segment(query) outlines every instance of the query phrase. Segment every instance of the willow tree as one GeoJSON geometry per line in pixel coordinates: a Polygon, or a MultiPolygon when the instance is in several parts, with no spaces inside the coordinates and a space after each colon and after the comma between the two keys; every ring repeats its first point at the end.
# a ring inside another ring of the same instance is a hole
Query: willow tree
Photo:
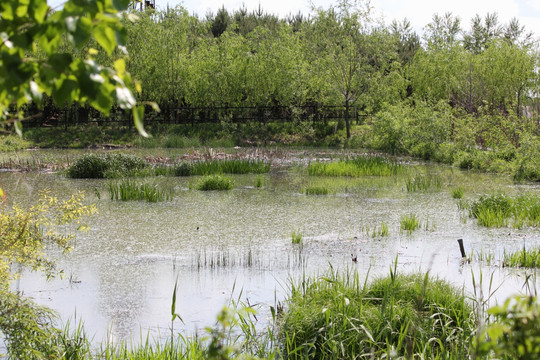
{"type": "Polygon", "coordinates": [[[350,138],[350,108],[359,100],[359,95],[367,91],[372,74],[376,73],[380,58],[387,56],[373,43],[376,38],[373,34],[379,31],[371,15],[371,8],[368,3],[355,0],[340,0],[338,4],[327,9],[317,9],[313,22],[308,30],[308,40],[311,46],[314,67],[315,72],[323,76],[328,76],[330,88],[341,97],[345,107],[345,122],[347,134],[347,138],[350,138]]]}

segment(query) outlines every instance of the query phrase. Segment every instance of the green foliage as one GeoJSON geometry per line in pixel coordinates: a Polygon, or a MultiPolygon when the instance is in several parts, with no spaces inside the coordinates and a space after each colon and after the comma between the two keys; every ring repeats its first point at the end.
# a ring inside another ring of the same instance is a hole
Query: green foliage
{"type": "Polygon", "coordinates": [[[147,166],[143,159],[133,155],[127,155],[119,153],[92,153],[81,156],[67,169],[67,176],[71,178],[114,178],[135,175],[147,166]]]}
{"type": "Polygon", "coordinates": [[[171,201],[173,197],[173,189],[168,189],[164,190],[157,187],[157,185],[145,182],[141,183],[130,179],[125,179],[118,181],[109,183],[108,188],[111,200],[115,200],[128,201],[132,200],[139,201],[143,200],[149,202],[171,201]]]}
{"type": "Polygon", "coordinates": [[[370,358],[395,357],[411,358],[415,357],[432,358],[467,358],[470,338],[475,326],[472,308],[467,304],[465,295],[444,281],[431,278],[428,274],[399,275],[393,270],[389,277],[378,279],[368,286],[360,279],[358,273],[340,275],[334,272],[317,279],[304,279],[301,286],[293,286],[288,308],[280,322],[279,337],[284,346],[285,357],[289,359],[351,359],[361,355],[370,358]]]}
{"type": "Polygon", "coordinates": [[[381,224],[380,228],[376,228],[373,230],[372,237],[386,237],[390,235],[388,225],[387,223],[383,221],[381,224]]]}
{"type": "Polygon", "coordinates": [[[7,135],[9,136],[4,136],[0,137],[0,152],[5,152],[18,150],[30,148],[31,144],[29,141],[21,139],[21,138],[17,136],[7,135]]]}
{"type": "Polygon", "coordinates": [[[132,90],[135,85],[126,69],[125,59],[119,57],[111,67],[105,67],[95,61],[95,57],[100,51],[94,48],[83,49],[90,39],[94,39],[108,56],[119,49],[125,49],[126,32],[120,21],[119,12],[126,11],[129,0],[97,0],[89,4],[74,0],[67,1],[59,11],[52,11],[45,0],[34,0],[21,3],[16,0],[6,0],[1,3],[0,8],[2,23],[0,30],[2,45],[0,49],[0,73],[2,80],[0,95],[0,120],[3,124],[14,123],[16,132],[21,133],[21,126],[19,122],[24,116],[20,110],[23,105],[33,102],[40,106],[44,94],[53,99],[55,103],[61,106],[74,102],[87,103],[107,115],[114,103],[124,109],[133,109],[135,124],[143,133],[135,100],[132,90]],[[84,59],[75,55],[75,52],[83,52],[84,59]],[[67,42],[69,51],[62,47],[63,42],[67,42]]]}
{"type": "Polygon", "coordinates": [[[401,230],[405,230],[408,234],[410,234],[415,230],[419,229],[420,227],[420,223],[415,214],[408,214],[403,216],[402,215],[400,222],[400,226],[401,230]]]}
{"type": "Polygon", "coordinates": [[[540,248],[525,249],[525,245],[521,251],[511,252],[504,252],[503,263],[504,266],[511,267],[537,268],[540,268],[540,248]]]}
{"type": "MultiPolygon", "coordinates": [[[[15,262],[28,267],[35,271],[42,271],[48,276],[53,276],[57,271],[54,263],[46,257],[46,249],[52,246],[57,247],[64,252],[68,252],[71,248],[71,242],[74,234],[65,234],[58,229],[59,226],[70,223],[78,224],[81,231],[87,229],[82,221],[83,217],[96,213],[96,205],[84,205],[84,194],[78,193],[66,200],[60,200],[55,197],[51,196],[49,192],[42,192],[36,205],[26,209],[16,205],[9,209],[4,205],[0,211],[0,289],[6,289],[10,281],[19,274],[10,265],[15,262]]],[[[0,197],[4,198],[3,193],[0,188],[0,197]]]]}
{"type": "Polygon", "coordinates": [[[176,165],[173,168],[166,171],[172,175],[177,176],[190,176],[203,175],[226,174],[246,174],[250,173],[257,174],[261,174],[269,172],[270,168],[270,163],[260,160],[229,159],[231,160],[210,160],[189,162],[183,162],[176,165]]]}
{"type": "Polygon", "coordinates": [[[488,312],[492,317],[493,321],[486,328],[483,332],[478,348],[480,354],[485,355],[494,356],[500,359],[532,360],[537,358],[540,351],[540,303],[536,297],[530,296],[525,297],[515,296],[506,300],[505,303],[491,308],[488,312]]]}
{"type": "Polygon", "coordinates": [[[204,177],[197,183],[196,188],[203,191],[216,190],[230,190],[234,188],[234,181],[230,178],[225,176],[217,175],[210,175],[204,177]]]}
{"type": "Polygon", "coordinates": [[[402,171],[402,166],[396,162],[392,162],[384,158],[376,157],[358,157],[353,159],[347,159],[336,162],[322,163],[324,162],[313,162],[308,165],[308,174],[316,176],[349,176],[353,177],[366,176],[392,176],[402,171]]]}
{"type": "Polygon", "coordinates": [[[540,198],[538,195],[530,194],[521,195],[515,198],[512,198],[504,194],[495,194],[493,195],[483,195],[471,204],[470,212],[473,217],[477,218],[480,225],[490,227],[504,227],[509,225],[509,221],[512,220],[511,225],[516,228],[520,228],[525,225],[530,226],[540,226],[540,198]]]}

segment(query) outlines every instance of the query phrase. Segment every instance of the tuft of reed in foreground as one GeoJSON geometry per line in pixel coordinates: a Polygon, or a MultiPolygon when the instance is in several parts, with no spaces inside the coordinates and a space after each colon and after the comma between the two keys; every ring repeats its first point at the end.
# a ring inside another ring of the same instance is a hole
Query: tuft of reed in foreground
{"type": "Polygon", "coordinates": [[[441,358],[461,359],[468,358],[472,335],[476,327],[474,312],[462,290],[457,289],[445,281],[422,274],[400,275],[394,269],[388,277],[380,278],[367,285],[367,280],[360,279],[358,272],[339,274],[333,271],[317,279],[304,279],[300,285],[292,285],[289,307],[283,316],[278,335],[285,351],[284,359],[341,359],[422,358],[426,359],[441,358]]]}
{"type": "Polygon", "coordinates": [[[219,190],[230,190],[234,188],[234,181],[230,178],[225,176],[217,175],[209,175],[211,176],[206,176],[201,179],[199,183],[196,184],[196,189],[204,191],[219,190]]]}
{"type": "Polygon", "coordinates": [[[313,162],[308,165],[308,174],[314,176],[348,176],[352,177],[367,176],[392,176],[402,171],[403,167],[399,164],[380,157],[356,157],[358,158],[340,160],[336,162],[313,162]]]}
{"type": "Polygon", "coordinates": [[[504,252],[503,261],[503,266],[508,267],[533,268],[540,268],[540,247],[536,247],[531,249],[526,249],[524,245],[522,250],[514,252],[504,252]]]}
{"type": "Polygon", "coordinates": [[[172,189],[166,190],[159,189],[156,185],[145,183],[140,183],[130,179],[124,179],[124,180],[112,182],[108,184],[108,188],[111,200],[131,201],[132,200],[139,201],[143,200],[149,202],[171,201],[173,197],[173,193],[172,189]]]}
{"type": "Polygon", "coordinates": [[[457,199],[462,199],[464,195],[464,191],[463,187],[456,187],[458,188],[453,188],[451,191],[452,198],[457,199]]]}
{"type": "Polygon", "coordinates": [[[408,214],[401,217],[400,226],[401,230],[407,231],[408,234],[410,234],[415,230],[419,229],[420,227],[420,223],[415,214],[408,214]]]}
{"type": "Polygon", "coordinates": [[[302,243],[302,240],[303,236],[301,232],[302,231],[297,230],[295,232],[294,230],[291,234],[292,243],[294,244],[298,244],[302,243]]]}

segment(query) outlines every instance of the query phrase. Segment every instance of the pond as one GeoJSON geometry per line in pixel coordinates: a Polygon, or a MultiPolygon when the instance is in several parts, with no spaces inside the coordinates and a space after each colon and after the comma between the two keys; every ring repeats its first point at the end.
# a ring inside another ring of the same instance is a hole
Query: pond
{"type": "MultiPolygon", "coordinates": [[[[451,188],[464,187],[466,200],[476,200],[480,195],[502,192],[512,195],[527,192],[540,194],[540,186],[536,184],[515,185],[510,178],[499,175],[472,173],[449,167],[422,163],[408,163],[404,174],[388,177],[340,178],[309,177],[305,165],[307,159],[321,155],[304,151],[298,156],[287,154],[287,161],[274,161],[270,173],[262,175],[263,187],[254,187],[259,175],[234,175],[235,190],[205,192],[192,189],[194,178],[171,177],[151,179],[161,185],[174,188],[174,200],[157,203],[111,201],[107,189],[108,180],[69,180],[58,173],[0,173],[0,186],[16,201],[29,204],[37,198],[40,190],[49,189],[58,197],[67,197],[79,190],[85,191],[88,201],[96,203],[99,213],[87,220],[91,231],[77,234],[73,251],[66,256],[51,253],[65,273],[63,277],[47,282],[40,274],[26,273],[13,286],[37,301],[58,311],[64,321],[82,321],[97,344],[105,339],[137,342],[148,334],[152,337],[168,337],[170,330],[172,293],[176,281],[178,285],[176,310],[185,323],[175,322],[174,329],[189,334],[213,325],[216,314],[233,298],[258,307],[260,324],[266,324],[270,307],[286,300],[289,281],[299,281],[303,276],[323,274],[330,269],[356,269],[370,278],[386,274],[396,260],[399,272],[428,271],[461,287],[472,297],[481,293],[473,285],[473,273],[477,283],[482,275],[482,294],[486,298],[494,292],[493,301],[524,291],[525,276],[532,271],[507,269],[501,266],[502,252],[540,244],[539,229],[484,228],[460,209],[450,193],[451,188]],[[411,174],[431,175],[441,180],[441,187],[430,191],[407,192],[405,182],[411,174]],[[412,213],[420,220],[421,228],[409,234],[400,230],[400,218],[412,213]],[[331,190],[329,195],[304,195],[308,185],[328,186],[331,190]],[[463,238],[467,254],[475,254],[471,263],[462,262],[457,240],[463,238]],[[290,237],[294,231],[302,235],[302,244],[293,244],[290,237]],[[388,237],[378,234],[384,223],[388,228],[388,237]],[[494,284],[489,290],[491,276],[494,284]]],[[[530,286],[538,287],[535,277],[530,286]]],[[[55,156],[68,156],[60,151],[55,156]]]]}

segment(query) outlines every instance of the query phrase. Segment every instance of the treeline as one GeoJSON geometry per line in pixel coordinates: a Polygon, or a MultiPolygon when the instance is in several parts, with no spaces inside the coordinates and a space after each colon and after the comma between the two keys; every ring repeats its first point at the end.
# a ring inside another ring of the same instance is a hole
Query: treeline
{"type": "MultiPolygon", "coordinates": [[[[259,9],[252,11],[241,9],[230,12],[224,8],[201,19],[181,7],[130,13],[125,20],[128,58],[127,69],[142,85],[137,101],[154,101],[162,108],[161,117],[179,116],[178,108],[193,107],[216,108],[239,107],[287,107],[291,118],[305,120],[305,106],[340,106],[343,110],[343,138],[352,139],[354,145],[382,149],[393,153],[408,154],[429,159],[442,157],[436,153],[447,144],[464,151],[480,147],[486,149],[504,149],[512,154],[526,142],[538,150],[539,59],[538,39],[515,19],[503,24],[494,13],[476,16],[467,28],[453,14],[435,15],[419,37],[407,20],[384,24],[375,17],[371,8],[362,2],[342,0],[330,8],[313,10],[309,15],[299,14],[281,18],[259,9]],[[362,126],[353,126],[352,108],[357,113],[373,115],[362,126]],[[130,21],[135,15],[138,21],[130,21]]],[[[96,43],[88,43],[85,47],[72,53],[85,58],[91,49],[100,49],[96,43]]],[[[101,51],[93,57],[100,63],[112,64],[113,59],[101,51]]],[[[446,154],[442,156],[446,162],[457,161],[455,156],[446,154]]],[[[465,167],[476,167],[467,159],[465,167]]]]}

